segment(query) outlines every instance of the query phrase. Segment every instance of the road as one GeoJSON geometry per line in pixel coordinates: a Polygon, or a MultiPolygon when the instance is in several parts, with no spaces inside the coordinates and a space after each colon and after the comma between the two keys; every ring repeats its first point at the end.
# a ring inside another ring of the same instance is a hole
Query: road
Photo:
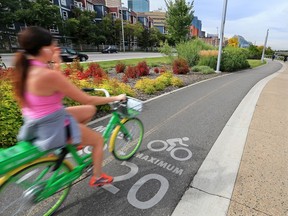
{"type": "MultiPolygon", "coordinates": [[[[136,58],[144,58],[159,57],[164,56],[160,53],[150,52],[127,52],[123,53],[123,52],[107,54],[98,53],[94,52],[96,53],[87,53],[89,57],[88,62],[106,61],[115,60],[131,59],[136,58]]],[[[3,60],[7,67],[9,67],[13,65],[13,62],[14,54],[1,54],[3,60]]]]}
{"type": "MultiPolygon", "coordinates": [[[[194,85],[145,103],[144,110],[140,117],[144,123],[145,133],[143,143],[140,150],[132,160],[125,162],[116,161],[112,156],[106,153],[104,164],[104,171],[111,175],[116,176],[116,181],[110,187],[91,189],[88,185],[89,179],[85,179],[74,186],[64,206],[55,215],[103,215],[107,216],[122,215],[145,215],[149,216],[170,215],[179,201],[227,122],[241,101],[252,87],[261,79],[281,69],[281,64],[271,61],[266,65],[255,69],[242,71],[213,79],[194,85]]],[[[91,125],[95,130],[99,130],[107,124],[107,118],[91,125]]]]}

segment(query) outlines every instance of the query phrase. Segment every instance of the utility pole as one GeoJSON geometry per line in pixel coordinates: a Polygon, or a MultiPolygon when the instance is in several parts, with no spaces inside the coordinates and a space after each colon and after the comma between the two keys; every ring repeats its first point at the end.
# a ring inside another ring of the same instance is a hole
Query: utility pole
{"type": "Polygon", "coordinates": [[[227,1],[229,0],[224,0],[222,15],[221,29],[220,32],[220,41],[218,55],[217,63],[217,67],[215,72],[217,73],[221,73],[220,68],[221,59],[222,49],[223,43],[224,31],[226,16],[227,6],[227,1]]]}
{"type": "Polygon", "coordinates": [[[261,61],[263,64],[264,61],[265,51],[267,43],[269,31],[269,29],[267,29],[267,31],[264,45],[262,53],[261,61]]]}
{"type": "Polygon", "coordinates": [[[125,40],[124,36],[125,36],[124,32],[123,17],[123,5],[122,0],[119,2],[121,3],[120,8],[121,6],[121,19],[122,33],[122,38],[123,48],[123,52],[125,52],[125,40]]]}

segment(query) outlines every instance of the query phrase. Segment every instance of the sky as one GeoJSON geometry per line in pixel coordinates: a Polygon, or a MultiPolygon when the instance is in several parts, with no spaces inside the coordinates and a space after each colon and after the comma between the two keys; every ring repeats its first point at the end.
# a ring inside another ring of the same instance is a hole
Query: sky
{"type": "MultiPolygon", "coordinates": [[[[230,38],[236,35],[240,35],[257,46],[264,45],[268,28],[269,30],[267,45],[276,50],[288,50],[288,0],[227,0],[227,7],[226,20],[224,30],[224,36],[230,38]]],[[[221,24],[224,0],[194,0],[194,16],[197,16],[202,22],[202,30],[207,33],[214,34],[220,33],[221,24]]],[[[150,10],[156,10],[159,8],[166,10],[165,0],[150,0],[150,10]]],[[[191,1],[193,0],[187,0],[187,2],[191,1]]]]}

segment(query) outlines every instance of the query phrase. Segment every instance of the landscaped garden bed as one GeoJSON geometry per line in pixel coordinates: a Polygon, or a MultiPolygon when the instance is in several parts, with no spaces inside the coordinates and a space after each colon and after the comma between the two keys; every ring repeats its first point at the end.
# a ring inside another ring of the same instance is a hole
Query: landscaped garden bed
{"type": "MultiPolygon", "coordinates": [[[[202,63],[193,67],[188,65],[188,61],[180,58],[175,59],[164,57],[157,61],[157,58],[144,60],[129,60],[120,62],[90,63],[81,64],[77,61],[70,64],[63,64],[62,71],[72,82],[80,88],[88,87],[99,88],[104,88],[109,91],[111,95],[118,95],[124,93],[129,96],[135,97],[144,101],[154,97],[183,87],[203,80],[222,75],[226,73],[215,74],[213,69],[205,64],[215,67],[215,55],[207,55],[204,60],[198,62],[202,63]]],[[[0,97],[1,101],[0,112],[0,128],[1,132],[0,143],[0,147],[8,147],[16,144],[16,136],[22,123],[22,119],[20,110],[13,97],[13,93],[9,79],[9,74],[14,70],[11,68],[4,70],[0,70],[0,97]]],[[[226,62],[227,68],[233,70],[237,69],[228,66],[232,65],[236,62],[239,63],[239,58],[233,57],[239,55],[238,53],[228,52],[224,55],[230,62],[226,62]],[[234,62],[230,63],[233,60],[234,58],[234,62]]],[[[98,117],[105,115],[109,112],[109,106],[98,106],[98,117]]],[[[65,97],[64,103],[67,106],[79,105],[74,101],[65,97]]],[[[238,69],[242,69],[242,65],[240,65],[238,69]]],[[[245,59],[243,61],[245,64],[245,59]]]]}

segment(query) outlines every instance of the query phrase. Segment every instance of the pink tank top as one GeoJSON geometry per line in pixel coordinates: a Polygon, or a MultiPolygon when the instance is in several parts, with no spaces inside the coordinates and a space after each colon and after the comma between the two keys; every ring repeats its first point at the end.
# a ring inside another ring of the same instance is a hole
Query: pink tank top
{"type": "Polygon", "coordinates": [[[23,115],[33,119],[36,119],[44,117],[50,114],[63,108],[62,100],[63,98],[63,94],[59,92],[49,96],[40,96],[34,95],[26,91],[25,96],[25,101],[27,102],[27,106],[22,108],[22,111],[23,115]]]}

